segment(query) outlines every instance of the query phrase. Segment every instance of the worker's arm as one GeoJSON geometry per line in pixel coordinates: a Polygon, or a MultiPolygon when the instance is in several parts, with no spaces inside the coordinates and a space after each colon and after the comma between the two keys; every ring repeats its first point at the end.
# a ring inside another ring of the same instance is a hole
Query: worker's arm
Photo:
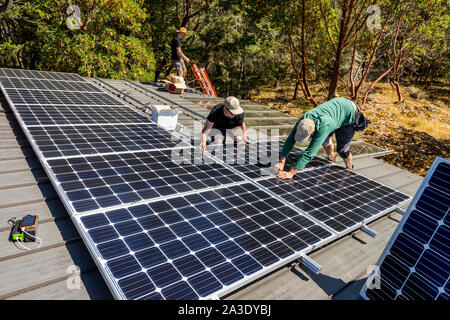
{"type": "Polygon", "coordinates": [[[285,165],[286,159],[296,143],[295,136],[298,124],[303,118],[302,116],[297,122],[286,140],[283,146],[281,153],[281,157],[280,161],[276,166],[279,172],[283,170],[285,165]]]}
{"type": "Polygon", "coordinates": [[[201,142],[200,146],[203,153],[204,152],[206,148],[206,144],[207,136],[212,127],[213,127],[214,123],[207,120],[201,134],[201,142]]]}
{"type": "Polygon", "coordinates": [[[250,140],[248,140],[247,135],[247,128],[245,122],[243,122],[241,126],[241,127],[243,134],[243,141],[247,143],[250,143],[250,140]]]}
{"type": "Polygon", "coordinates": [[[304,169],[309,162],[316,156],[321,146],[326,139],[329,135],[329,132],[326,130],[320,130],[319,132],[315,132],[312,137],[311,143],[309,145],[299,158],[295,165],[295,168],[300,171],[304,169]]]}
{"type": "Polygon", "coordinates": [[[181,50],[181,47],[178,47],[176,48],[179,55],[188,63],[190,62],[190,59],[185,56],[181,50]]]}
{"type": "Polygon", "coordinates": [[[329,133],[325,130],[322,130],[313,134],[311,142],[306,150],[302,154],[295,165],[291,170],[287,171],[278,172],[277,176],[282,179],[291,179],[298,172],[304,169],[309,162],[315,157],[324,141],[328,137],[329,133]]]}

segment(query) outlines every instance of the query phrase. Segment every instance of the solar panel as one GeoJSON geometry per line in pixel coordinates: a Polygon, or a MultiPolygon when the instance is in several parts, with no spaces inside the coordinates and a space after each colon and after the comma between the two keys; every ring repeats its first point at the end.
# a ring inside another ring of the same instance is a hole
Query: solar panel
{"type": "Polygon", "coordinates": [[[51,105],[23,105],[17,104],[15,107],[26,126],[66,125],[89,124],[122,123],[139,123],[150,122],[148,118],[127,107],[115,106],[89,106],[67,105],[61,105],[57,106],[51,105]]]}
{"type": "Polygon", "coordinates": [[[59,91],[47,91],[23,89],[4,89],[6,93],[14,105],[17,104],[24,104],[31,105],[35,104],[40,105],[50,104],[55,105],[124,105],[120,101],[105,93],[95,92],[81,92],[59,91]]]}
{"type": "Polygon", "coordinates": [[[83,228],[84,235],[90,244],[102,259],[102,264],[115,287],[119,297],[129,299],[192,299],[205,298],[225,290],[230,290],[234,285],[251,280],[254,275],[300,254],[331,238],[332,234],[309,219],[296,212],[251,183],[245,183],[239,185],[151,202],[147,204],[76,217],[83,228]]]}
{"type": "Polygon", "coordinates": [[[63,192],[68,202],[73,208],[75,212],[82,212],[105,208],[162,197],[235,183],[245,180],[238,175],[222,165],[200,157],[190,150],[177,150],[181,153],[192,155],[188,164],[172,160],[174,150],[162,150],[145,152],[99,155],[84,157],[77,157],[62,159],[47,160],[47,165],[54,174],[54,178],[63,192]]]}
{"type": "MultiPolygon", "coordinates": [[[[330,220],[343,224],[355,214],[367,221],[394,207],[405,198],[391,189],[334,166],[319,157],[312,161],[308,170],[300,173],[293,182],[282,182],[261,172],[266,156],[251,154],[251,148],[244,151],[243,163],[226,163],[222,157],[203,155],[198,150],[153,123],[140,123],[138,112],[130,116],[129,109],[106,93],[88,91],[90,87],[76,84],[89,82],[70,75],[8,69],[0,69],[0,75],[9,78],[1,88],[51,180],[116,297],[130,299],[195,299],[222,295],[298,258],[302,254],[329,242],[361,225],[358,219],[341,231],[330,220]],[[307,207],[319,204],[316,211],[323,211],[330,203],[324,195],[332,197],[334,210],[343,210],[341,216],[323,220],[307,207]],[[70,82],[73,91],[61,90],[61,83],[70,82]],[[364,191],[367,198],[360,198],[356,192],[357,188],[364,191]],[[365,213],[373,207],[379,211],[365,213]],[[331,191],[332,186],[341,189],[331,191]],[[131,122],[121,121],[127,117],[131,122]],[[361,203],[367,200],[368,207],[361,203]]],[[[293,165],[302,151],[295,147],[287,165],[293,165]]],[[[268,156],[277,155],[282,146],[278,146],[278,150],[270,150],[268,156]]],[[[264,149],[264,144],[256,144],[257,149],[264,149]]],[[[239,151],[231,148],[234,158],[239,151]]]]}
{"type": "Polygon", "coordinates": [[[4,88],[9,89],[30,89],[57,91],[71,91],[76,92],[80,91],[93,92],[102,92],[102,90],[90,83],[86,81],[63,81],[57,80],[35,79],[16,78],[0,77],[0,82],[4,88]]]}
{"type": "MultiPolygon", "coordinates": [[[[212,144],[207,146],[207,152],[225,162],[244,175],[252,179],[265,178],[274,176],[276,172],[274,167],[280,160],[280,154],[285,141],[269,141],[267,142],[257,142],[249,144],[242,143],[232,144],[216,145],[212,144]]],[[[285,169],[289,171],[289,168],[294,166],[296,162],[303,152],[300,148],[294,147],[286,161],[285,169]]],[[[305,170],[315,169],[322,166],[330,165],[331,162],[316,156],[314,159],[307,164],[305,170]]]]}
{"type": "Polygon", "coordinates": [[[0,76],[4,77],[13,78],[19,78],[38,79],[51,80],[74,81],[85,81],[85,79],[77,74],[69,73],[57,72],[53,72],[33,70],[14,69],[4,68],[0,68],[0,76]]]}
{"type": "Polygon", "coordinates": [[[450,196],[450,161],[437,157],[424,180],[380,258],[373,273],[369,277],[361,292],[362,296],[367,299],[380,300],[449,300],[450,256],[450,222],[449,218],[450,196]]]}
{"type": "Polygon", "coordinates": [[[170,148],[188,146],[188,144],[174,138],[170,133],[153,123],[148,124],[108,125],[102,125],[88,126],[84,125],[52,127],[27,127],[31,137],[38,147],[41,153],[43,158],[54,158],[68,156],[73,156],[130,151],[137,151],[170,148]]]}
{"type": "Polygon", "coordinates": [[[323,223],[338,233],[346,233],[386,213],[396,209],[400,205],[409,200],[409,196],[406,195],[356,173],[337,166],[333,165],[308,171],[302,171],[296,174],[292,180],[282,180],[275,178],[260,180],[256,183],[278,195],[287,202],[293,205],[312,217],[323,223]]]}

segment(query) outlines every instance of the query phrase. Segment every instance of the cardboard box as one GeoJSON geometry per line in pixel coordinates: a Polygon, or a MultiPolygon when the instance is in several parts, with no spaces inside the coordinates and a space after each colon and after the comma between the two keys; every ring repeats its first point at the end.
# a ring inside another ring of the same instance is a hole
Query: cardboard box
{"type": "Polygon", "coordinates": [[[169,75],[168,77],[167,75],[167,80],[173,83],[179,83],[183,84],[185,83],[183,78],[179,76],[173,75],[169,75]]]}
{"type": "Polygon", "coordinates": [[[175,130],[177,123],[179,112],[180,111],[172,109],[167,105],[152,105],[152,110],[151,119],[160,126],[167,130],[175,130]]]}
{"type": "Polygon", "coordinates": [[[187,89],[187,86],[184,84],[178,83],[166,82],[165,89],[169,91],[170,92],[176,93],[180,94],[184,92],[184,89],[187,89]]]}

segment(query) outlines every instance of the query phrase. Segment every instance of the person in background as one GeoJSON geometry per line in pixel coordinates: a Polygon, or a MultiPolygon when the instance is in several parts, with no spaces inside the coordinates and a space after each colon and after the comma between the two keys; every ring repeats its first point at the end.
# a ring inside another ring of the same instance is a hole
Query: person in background
{"type": "Polygon", "coordinates": [[[203,152],[206,148],[207,137],[211,130],[212,129],[217,129],[221,134],[214,135],[214,143],[218,144],[225,143],[227,129],[234,129],[235,133],[235,142],[244,142],[248,143],[250,142],[247,138],[246,134],[247,130],[244,120],[244,112],[240,105],[239,99],[230,96],[225,99],[224,102],[213,107],[209,114],[201,135],[201,144],[200,146],[203,152]]]}
{"type": "Polygon", "coordinates": [[[345,164],[348,169],[353,169],[352,156],[349,150],[351,141],[354,135],[355,131],[363,131],[370,122],[364,117],[356,103],[343,97],[339,97],[330,100],[305,113],[297,122],[284,144],[281,154],[281,159],[277,166],[278,170],[277,177],[281,179],[291,179],[298,172],[304,169],[307,164],[315,157],[319,150],[321,145],[324,147],[330,161],[335,162],[334,146],[331,140],[332,133],[335,133],[337,144],[337,151],[343,159],[345,164]],[[309,145],[299,158],[295,166],[288,171],[284,171],[286,159],[294,146],[296,142],[305,142],[311,137],[312,139],[309,145]]]}
{"type": "Polygon", "coordinates": [[[187,72],[185,62],[188,63],[190,62],[190,59],[185,56],[181,49],[182,44],[181,40],[187,33],[187,28],[182,27],[178,30],[176,30],[176,34],[173,38],[171,42],[171,58],[173,67],[177,70],[177,75],[185,79],[187,72]]]}

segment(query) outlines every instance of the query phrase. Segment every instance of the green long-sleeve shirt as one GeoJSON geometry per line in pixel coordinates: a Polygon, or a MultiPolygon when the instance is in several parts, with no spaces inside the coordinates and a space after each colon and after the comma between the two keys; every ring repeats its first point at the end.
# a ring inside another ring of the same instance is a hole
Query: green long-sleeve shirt
{"type": "Polygon", "coordinates": [[[307,118],[312,119],[315,123],[316,130],[312,136],[311,142],[307,148],[302,154],[296,163],[295,168],[302,171],[308,163],[315,157],[326,138],[340,127],[352,124],[355,122],[355,108],[351,101],[343,97],[339,97],[330,100],[305,113],[297,122],[284,144],[281,154],[281,156],[287,158],[295,144],[295,136],[298,124],[303,119],[307,118]]]}

